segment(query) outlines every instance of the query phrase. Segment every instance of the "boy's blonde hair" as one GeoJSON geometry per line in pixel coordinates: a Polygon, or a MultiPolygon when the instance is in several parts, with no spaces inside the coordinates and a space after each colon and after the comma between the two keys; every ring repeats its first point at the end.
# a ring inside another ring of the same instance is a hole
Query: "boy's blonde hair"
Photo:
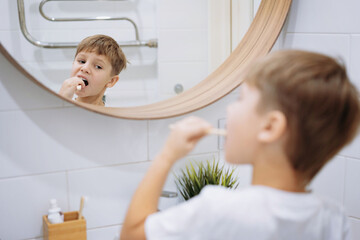
{"type": "Polygon", "coordinates": [[[276,109],[283,112],[287,120],[287,127],[286,140],[284,148],[286,154],[294,169],[304,178],[305,184],[308,184],[324,165],[345,145],[352,141],[359,129],[360,117],[360,109],[359,94],[353,84],[349,81],[345,67],[332,58],[321,54],[294,50],[273,52],[263,59],[255,63],[248,73],[245,79],[248,84],[256,87],[261,93],[261,99],[259,105],[259,112],[268,109],[276,109]]]}
{"type": "Polygon", "coordinates": [[[94,52],[99,55],[103,55],[107,57],[111,64],[112,68],[112,75],[118,75],[122,70],[126,68],[127,60],[124,53],[116,41],[112,38],[108,36],[104,35],[95,35],[86,38],[81,41],[77,48],[76,55],[81,52],[94,52]]]}

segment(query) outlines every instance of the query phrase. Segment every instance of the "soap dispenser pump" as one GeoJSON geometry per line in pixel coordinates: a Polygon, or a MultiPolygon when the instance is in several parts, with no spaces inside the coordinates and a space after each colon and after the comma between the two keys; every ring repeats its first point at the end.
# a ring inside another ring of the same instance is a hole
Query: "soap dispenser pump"
{"type": "Polygon", "coordinates": [[[62,223],[63,221],[63,217],[64,217],[62,213],[60,208],[59,208],[57,204],[57,200],[55,199],[51,199],[50,202],[50,209],[48,211],[48,221],[53,224],[58,223],[62,223]]]}

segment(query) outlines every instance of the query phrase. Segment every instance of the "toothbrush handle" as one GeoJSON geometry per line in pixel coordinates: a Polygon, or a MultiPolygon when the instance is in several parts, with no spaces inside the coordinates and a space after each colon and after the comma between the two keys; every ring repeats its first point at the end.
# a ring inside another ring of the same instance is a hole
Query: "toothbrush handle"
{"type": "Polygon", "coordinates": [[[83,196],[81,197],[80,206],[78,219],[81,220],[82,216],[82,214],[84,206],[84,197],[83,196]]]}

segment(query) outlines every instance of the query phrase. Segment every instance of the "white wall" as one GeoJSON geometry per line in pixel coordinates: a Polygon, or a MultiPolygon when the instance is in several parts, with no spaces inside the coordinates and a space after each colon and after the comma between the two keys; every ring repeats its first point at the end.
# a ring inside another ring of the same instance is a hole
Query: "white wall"
{"type": "MultiPolygon", "coordinates": [[[[23,77],[0,55],[0,214],[0,239],[7,240],[40,238],[42,234],[41,218],[47,211],[49,198],[57,198],[64,211],[78,210],[80,196],[87,195],[90,199],[85,209],[88,231],[88,239],[113,239],[120,228],[131,195],[150,163],[165,140],[168,130],[167,126],[179,118],[148,121],[140,121],[111,118],[70,106],[23,77]]],[[[360,63],[359,54],[360,40],[357,10],[360,6],[357,0],[332,1],[320,0],[294,0],[287,24],[276,46],[278,48],[296,48],[309,49],[343,57],[354,81],[360,86],[360,81],[357,67],[360,63]]],[[[323,194],[341,202],[346,206],[355,234],[353,239],[360,239],[360,192],[357,184],[360,182],[360,137],[344,150],[322,171],[313,184],[314,191],[323,194]]],[[[216,126],[218,119],[225,117],[225,106],[236,98],[236,91],[216,103],[192,114],[205,118],[216,126]]],[[[190,157],[194,159],[203,159],[222,156],[217,149],[217,137],[209,137],[200,143],[190,157]]],[[[247,185],[251,174],[248,167],[240,168],[241,184],[247,185]]],[[[176,190],[170,180],[167,190],[176,190]]],[[[162,205],[167,205],[166,200],[162,200],[162,205]]],[[[5,7],[8,1],[2,0],[5,7]]]]}
{"type": "Polygon", "coordinates": [[[159,73],[159,95],[166,98],[174,95],[174,88],[176,84],[181,84],[185,90],[191,88],[208,75],[208,0],[197,1],[189,0],[178,0],[174,1],[162,0],[157,0],[158,13],[159,39],[159,51],[158,55],[159,73]]]}

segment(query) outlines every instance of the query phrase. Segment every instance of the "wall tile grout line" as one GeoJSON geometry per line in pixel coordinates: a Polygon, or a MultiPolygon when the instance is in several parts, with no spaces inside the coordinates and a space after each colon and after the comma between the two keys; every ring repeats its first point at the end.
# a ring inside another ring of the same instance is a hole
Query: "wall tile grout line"
{"type": "Polygon", "coordinates": [[[335,155],[340,157],[349,158],[355,160],[359,160],[360,162],[360,156],[359,158],[352,156],[347,155],[345,154],[346,155],[341,154],[337,154],[339,155],[335,155]]]}
{"type": "Polygon", "coordinates": [[[29,174],[14,176],[1,177],[0,180],[0,182],[8,180],[19,179],[23,178],[39,176],[46,175],[57,174],[64,173],[67,171],[65,170],[59,170],[57,171],[43,172],[39,173],[29,174]]]}
{"type": "Polygon", "coordinates": [[[68,207],[67,211],[69,211],[71,209],[70,204],[70,190],[69,177],[68,170],[66,170],[66,186],[67,190],[66,188],[67,192],[67,206],[68,204],[67,208],[68,207]]]}
{"type": "Polygon", "coordinates": [[[97,169],[105,168],[116,167],[131,165],[134,165],[143,163],[147,163],[149,161],[145,160],[141,160],[141,161],[130,162],[122,163],[113,164],[105,165],[90,167],[74,169],[68,170],[69,173],[81,171],[82,171],[97,169]]]}
{"type": "Polygon", "coordinates": [[[130,162],[114,164],[105,165],[90,167],[82,168],[70,169],[54,171],[37,173],[29,174],[14,176],[0,177],[0,182],[2,181],[6,181],[6,180],[29,177],[46,175],[53,174],[64,173],[68,172],[69,173],[79,171],[83,171],[97,169],[103,168],[116,167],[121,166],[138,164],[142,163],[146,163],[148,162],[147,160],[143,160],[143,161],[130,162]]]}
{"type": "Polygon", "coordinates": [[[95,230],[108,228],[113,227],[120,227],[124,224],[113,224],[109,225],[105,225],[96,227],[88,228],[87,227],[88,232],[90,230],[95,230]]]}

